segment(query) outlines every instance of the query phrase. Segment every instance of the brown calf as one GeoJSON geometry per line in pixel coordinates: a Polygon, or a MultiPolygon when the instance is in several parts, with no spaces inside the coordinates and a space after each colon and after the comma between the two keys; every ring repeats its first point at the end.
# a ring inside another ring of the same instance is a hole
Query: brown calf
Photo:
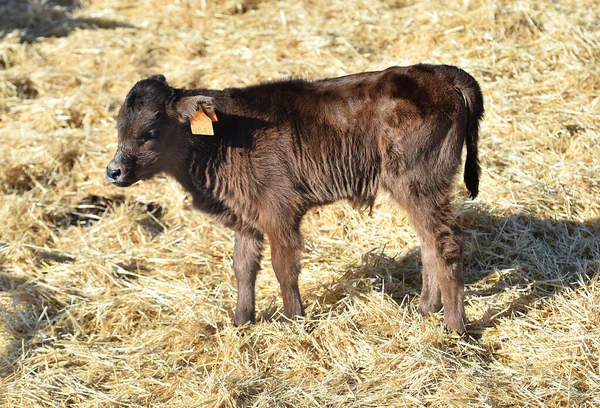
{"type": "Polygon", "coordinates": [[[124,187],[162,172],[171,175],[192,195],[194,206],[236,231],[233,258],[238,291],[234,323],[239,326],[255,320],[255,286],[265,234],[271,246],[272,264],[282,291],[284,313],[288,318],[304,314],[298,286],[302,248],[301,219],[310,208],[345,198],[360,206],[371,206],[381,186],[405,209],[420,238],[423,268],[423,285],[419,308],[424,315],[440,311],[443,302],[447,329],[465,333],[464,299],[462,274],[463,237],[450,204],[453,179],[460,168],[463,143],[467,149],[464,180],[472,198],[477,195],[480,170],[477,155],[478,127],[484,110],[482,96],[477,82],[466,72],[451,66],[415,65],[310,82],[298,80],[275,82],[244,88],[183,90],[170,87],[162,75],[155,75],[139,82],[131,89],[118,115],[118,149],[106,172],[106,180],[124,187]],[[190,123],[201,117],[211,123],[203,112],[218,119],[213,124],[214,136],[195,135],[190,129],[190,123]]]}

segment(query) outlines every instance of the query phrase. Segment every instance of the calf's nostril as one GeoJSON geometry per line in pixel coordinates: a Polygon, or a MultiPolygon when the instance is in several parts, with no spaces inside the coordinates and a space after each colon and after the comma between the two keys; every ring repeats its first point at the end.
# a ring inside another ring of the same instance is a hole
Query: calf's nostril
{"type": "Polygon", "coordinates": [[[114,180],[118,179],[118,178],[121,174],[121,169],[117,167],[108,167],[107,170],[107,176],[114,180]]]}

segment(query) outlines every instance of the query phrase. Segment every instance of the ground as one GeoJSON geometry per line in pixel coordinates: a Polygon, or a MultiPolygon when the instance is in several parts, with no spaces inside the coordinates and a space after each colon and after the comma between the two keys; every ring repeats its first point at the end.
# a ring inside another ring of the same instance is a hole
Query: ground
{"type": "Polygon", "coordinates": [[[600,98],[600,0],[533,1],[291,0],[204,1],[184,0],[6,0],[0,4],[0,323],[0,405],[7,407],[74,406],[188,407],[197,406],[288,406],[292,407],[383,406],[598,406],[600,402],[600,98]],[[482,85],[487,113],[482,124],[480,150],[483,172],[479,198],[470,202],[461,181],[457,180],[455,203],[459,219],[468,236],[465,254],[466,307],[471,337],[462,338],[444,331],[442,314],[424,318],[416,312],[420,287],[418,242],[402,211],[382,194],[370,217],[342,202],[310,212],[303,225],[306,247],[300,286],[308,316],[297,322],[283,322],[278,286],[267,255],[257,284],[257,325],[239,329],[231,324],[236,294],[231,262],[233,235],[190,207],[190,199],[174,181],[163,176],[122,190],[103,181],[103,173],[116,148],[116,112],[134,82],[151,74],[163,73],[173,86],[223,88],[291,77],[320,78],[423,62],[453,64],[469,71],[482,85]]]}

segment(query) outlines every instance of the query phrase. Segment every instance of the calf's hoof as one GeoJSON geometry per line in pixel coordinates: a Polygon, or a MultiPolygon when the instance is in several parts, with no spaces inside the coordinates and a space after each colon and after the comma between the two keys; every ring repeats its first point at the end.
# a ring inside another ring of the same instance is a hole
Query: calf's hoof
{"type": "Polygon", "coordinates": [[[456,319],[451,316],[445,316],[444,320],[445,326],[448,331],[455,332],[462,336],[466,334],[467,331],[466,328],[467,321],[465,316],[461,316],[459,315],[456,319]]]}
{"type": "Polygon", "coordinates": [[[291,304],[285,305],[284,303],[283,314],[287,320],[292,320],[302,317],[305,315],[304,308],[301,302],[299,300],[291,304]]]}
{"type": "Polygon", "coordinates": [[[255,324],[255,317],[254,312],[242,311],[236,311],[235,315],[234,316],[233,322],[236,327],[238,327],[251,324],[255,324]]]}
{"type": "Polygon", "coordinates": [[[429,300],[425,300],[421,297],[418,308],[419,312],[424,316],[427,316],[438,312],[442,309],[442,305],[441,302],[433,302],[429,300]]]}

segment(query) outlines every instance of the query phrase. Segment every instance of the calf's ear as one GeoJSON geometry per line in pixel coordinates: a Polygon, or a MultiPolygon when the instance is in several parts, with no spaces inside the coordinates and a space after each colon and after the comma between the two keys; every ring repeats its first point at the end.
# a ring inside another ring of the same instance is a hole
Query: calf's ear
{"type": "Polygon", "coordinates": [[[160,74],[149,75],[151,76],[147,77],[148,80],[156,80],[162,82],[167,83],[166,80],[165,76],[161,74],[160,74]]]}
{"type": "Polygon", "coordinates": [[[216,116],[214,106],[214,99],[211,97],[200,95],[194,95],[196,96],[185,97],[174,103],[174,108],[182,122],[185,123],[189,122],[195,115],[198,109],[200,105],[205,114],[214,121],[216,121],[216,116]]]}

